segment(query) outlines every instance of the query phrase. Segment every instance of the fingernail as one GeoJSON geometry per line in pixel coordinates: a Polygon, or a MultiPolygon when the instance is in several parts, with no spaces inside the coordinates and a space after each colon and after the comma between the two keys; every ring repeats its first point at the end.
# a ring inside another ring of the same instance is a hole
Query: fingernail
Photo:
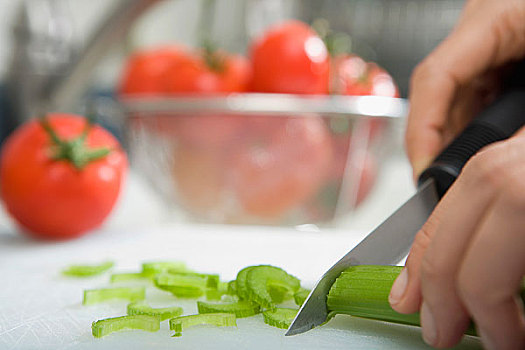
{"type": "Polygon", "coordinates": [[[389,295],[389,301],[391,305],[394,305],[398,303],[401,299],[405,292],[406,287],[408,282],[408,274],[406,266],[401,272],[395,281],[392,287],[391,291],[389,295]]]}
{"type": "Polygon", "coordinates": [[[424,302],[422,305],[420,314],[422,330],[423,339],[428,345],[432,346],[436,345],[437,341],[437,332],[434,318],[428,305],[424,302]]]}
{"type": "Polygon", "coordinates": [[[480,337],[482,342],[485,349],[490,350],[496,349],[495,344],[492,340],[488,335],[488,333],[478,327],[477,332],[480,337]]]}

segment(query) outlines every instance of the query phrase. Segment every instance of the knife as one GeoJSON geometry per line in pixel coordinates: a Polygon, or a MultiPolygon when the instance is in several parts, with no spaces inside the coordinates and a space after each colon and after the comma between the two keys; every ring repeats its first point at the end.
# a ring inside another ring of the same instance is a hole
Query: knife
{"type": "Polygon", "coordinates": [[[317,283],[300,309],[285,335],[289,336],[302,333],[326,322],[328,314],[326,298],[330,288],[342,271],[351,266],[366,264],[385,265],[398,263],[408,252],[416,234],[426,221],[441,198],[459,175],[461,170],[468,160],[484,146],[510,137],[525,124],[525,61],[516,67],[511,77],[506,82],[506,90],[486,109],[479,114],[467,127],[434,161],[419,177],[417,192],[412,197],[326,272],[317,283]]]}

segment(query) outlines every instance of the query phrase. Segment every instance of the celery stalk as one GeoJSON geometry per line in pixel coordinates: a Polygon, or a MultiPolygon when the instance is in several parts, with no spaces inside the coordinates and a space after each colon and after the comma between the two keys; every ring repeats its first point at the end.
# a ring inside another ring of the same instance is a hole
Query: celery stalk
{"type": "Polygon", "coordinates": [[[338,277],[329,292],[327,299],[327,306],[329,311],[333,314],[348,314],[355,316],[399,323],[414,325],[419,325],[419,314],[413,314],[407,315],[398,313],[391,308],[387,298],[394,281],[403,267],[397,266],[361,265],[348,268],[338,277]]]}
{"type": "MultiPolygon", "coordinates": [[[[337,314],[348,314],[354,316],[410,325],[420,326],[419,312],[407,315],[398,313],[391,308],[388,299],[391,288],[395,280],[401,271],[403,267],[399,266],[360,265],[353,266],[343,271],[332,286],[327,297],[327,305],[329,313],[329,318],[337,314]]],[[[466,333],[472,336],[476,334],[474,325],[472,323],[466,333]]],[[[525,300],[525,279],[521,289],[521,294],[522,300],[525,300]]]]}

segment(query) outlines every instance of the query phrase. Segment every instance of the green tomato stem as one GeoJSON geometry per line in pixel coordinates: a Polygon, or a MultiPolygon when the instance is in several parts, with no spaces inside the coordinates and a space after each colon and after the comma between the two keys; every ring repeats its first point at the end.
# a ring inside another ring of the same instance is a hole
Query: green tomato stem
{"type": "Polygon", "coordinates": [[[58,161],[62,160],[70,162],[77,170],[82,170],[87,165],[92,162],[106,157],[111,151],[109,147],[90,148],[87,146],[86,141],[88,135],[93,125],[93,118],[87,118],[87,123],[82,133],[78,136],[70,140],[65,140],[61,138],[50,124],[46,115],[39,117],[40,124],[53,142],[51,159],[58,161]]]}

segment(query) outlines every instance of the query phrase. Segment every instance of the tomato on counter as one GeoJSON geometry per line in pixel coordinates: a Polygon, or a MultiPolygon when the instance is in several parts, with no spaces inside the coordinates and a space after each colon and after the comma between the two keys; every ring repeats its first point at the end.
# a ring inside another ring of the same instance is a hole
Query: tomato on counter
{"type": "Polygon", "coordinates": [[[312,28],[300,21],[290,20],[271,28],[260,38],[255,41],[251,49],[251,57],[253,69],[253,77],[252,90],[258,92],[304,94],[328,94],[329,76],[329,56],[325,44],[312,28]]]}
{"type": "Polygon", "coordinates": [[[0,193],[6,209],[27,234],[41,239],[66,239],[79,236],[99,226],[109,214],[114,206],[121,189],[127,169],[127,159],[116,138],[100,126],[88,124],[87,120],[79,116],[60,114],[54,114],[46,117],[47,124],[35,119],[21,126],[6,140],[1,151],[0,166],[0,193]]]}

